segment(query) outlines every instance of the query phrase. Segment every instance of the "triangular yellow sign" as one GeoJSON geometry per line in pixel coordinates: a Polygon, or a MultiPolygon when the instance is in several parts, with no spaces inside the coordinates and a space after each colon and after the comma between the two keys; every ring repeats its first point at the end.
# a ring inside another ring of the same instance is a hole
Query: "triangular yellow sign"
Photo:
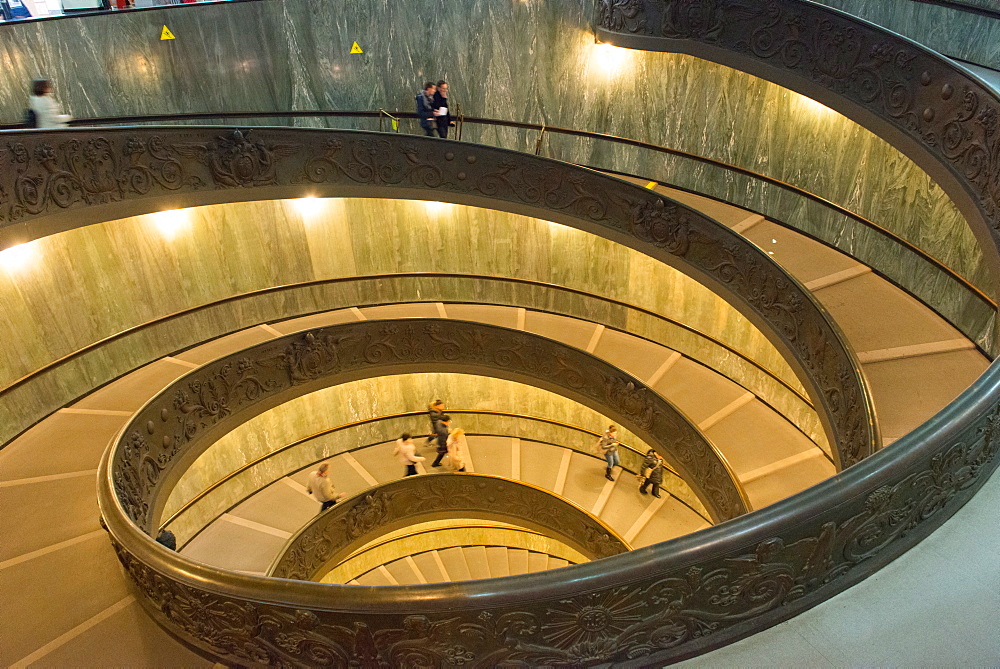
{"type": "Polygon", "coordinates": [[[160,39],[161,41],[166,40],[172,40],[176,38],[165,24],[162,29],[160,39]]]}
{"type": "Polygon", "coordinates": [[[350,50],[351,55],[352,54],[362,54],[363,52],[357,41],[354,41],[350,50]]]}

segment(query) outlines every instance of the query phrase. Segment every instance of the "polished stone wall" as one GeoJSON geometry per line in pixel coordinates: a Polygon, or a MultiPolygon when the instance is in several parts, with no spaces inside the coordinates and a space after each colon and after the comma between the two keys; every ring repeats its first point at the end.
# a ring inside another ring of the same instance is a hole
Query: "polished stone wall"
{"type": "MultiPolygon", "coordinates": [[[[801,390],[795,375],[767,339],[731,306],[690,278],[646,256],[584,232],[532,218],[464,206],[391,200],[326,199],[309,201],[310,211],[304,212],[299,201],[235,203],[125,219],[41,238],[26,247],[34,256],[23,268],[0,270],[0,338],[20,343],[8,349],[0,365],[0,388],[88,344],[105,339],[135,325],[259,289],[315,280],[406,272],[447,272],[529,279],[566,286],[651,309],[725,342],[801,390]]],[[[814,410],[776,380],[716,344],[676,326],[620,306],[537,287],[442,278],[373,281],[310,287],[219,304],[106,344],[0,396],[0,443],[83,393],[153,359],[244,327],[297,315],[357,305],[427,300],[482,301],[566,313],[630,331],[668,345],[724,373],[758,394],[822,444],[822,431],[814,410]]]]}
{"type": "MultiPolygon", "coordinates": [[[[444,77],[450,81],[456,102],[469,114],[607,132],[706,155],[793,183],[856,211],[924,249],[989,292],[994,290],[983,269],[980,249],[952,202],[910,160],[858,125],[787,90],[733,70],[683,55],[619,51],[594,44],[590,26],[594,0],[515,1],[359,0],[346,4],[295,0],[197,6],[0,26],[0,120],[19,119],[28,79],[43,72],[54,79],[59,97],[75,116],[230,110],[336,109],[411,109],[419,81],[444,77]],[[178,39],[164,42],[157,38],[166,23],[178,39]],[[365,53],[348,53],[356,39],[365,53]]],[[[657,178],[706,192],[785,220],[869,262],[946,314],[965,332],[988,348],[992,317],[951,282],[915,261],[897,246],[838,217],[776,191],[676,159],[644,156],[623,147],[549,138],[543,149],[554,157],[657,178]]],[[[469,129],[464,139],[534,150],[535,132],[469,129]]]]}
{"type": "MultiPolygon", "coordinates": [[[[929,3],[907,0],[890,1],[882,0],[816,0],[820,4],[833,7],[867,20],[910,38],[944,54],[1000,70],[1000,20],[971,12],[929,3]]],[[[958,0],[953,4],[966,5],[1000,12],[1000,4],[995,0],[958,0]]]]}
{"type": "MultiPolygon", "coordinates": [[[[425,410],[429,400],[441,396],[452,410],[503,411],[547,419],[599,432],[611,421],[596,411],[551,392],[507,380],[460,374],[423,373],[379,377],[343,384],[305,395],[251,419],[213,444],[192,464],[172,490],[163,514],[164,520],[201,491],[243,465],[288,444],[327,429],[366,419],[405,412],[425,410]]],[[[390,441],[405,431],[415,434],[427,433],[427,418],[421,417],[388,419],[333,432],[308,441],[265,460],[219,486],[169,525],[181,543],[236,503],[279,478],[318,461],[362,446],[390,441]]],[[[567,427],[511,417],[455,413],[452,425],[473,433],[508,435],[561,445],[588,453],[596,440],[567,427]]],[[[687,485],[675,476],[666,476],[665,489],[706,516],[705,509],[687,485]]],[[[644,452],[649,446],[623,428],[618,435],[623,442],[644,452]]],[[[635,471],[639,465],[639,458],[626,458],[622,465],[635,471]]],[[[521,448],[531,448],[530,442],[524,442],[521,448]]],[[[382,446],[389,458],[390,446],[382,446]]]]}

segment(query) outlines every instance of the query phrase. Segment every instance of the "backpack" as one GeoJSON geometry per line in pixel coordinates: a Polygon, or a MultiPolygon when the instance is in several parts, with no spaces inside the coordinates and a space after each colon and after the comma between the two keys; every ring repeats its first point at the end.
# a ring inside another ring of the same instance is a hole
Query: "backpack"
{"type": "Polygon", "coordinates": [[[38,124],[37,115],[35,111],[31,109],[27,109],[25,113],[24,122],[24,126],[27,128],[37,128],[38,124]]]}

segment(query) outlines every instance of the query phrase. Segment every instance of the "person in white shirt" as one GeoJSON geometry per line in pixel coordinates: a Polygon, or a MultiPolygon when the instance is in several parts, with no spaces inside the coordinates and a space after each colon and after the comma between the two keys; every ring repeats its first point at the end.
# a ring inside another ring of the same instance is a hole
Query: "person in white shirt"
{"type": "Polygon", "coordinates": [[[333,488],[333,485],[328,476],[329,465],[326,462],[320,465],[317,471],[310,473],[307,488],[308,492],[321,503],[321,512],[326,510],[334,505],[347,495],[344,493],[336,493],[333,488]]]}
{"type": "Polygon", "coordinates": [[[459,428],[451,432],[447,440],[447,450],[449,457],[452,470],[456,472],[465,472],[465,455],[467,451],[467,443],[464,430],[459,428]]]}
{"type": "Polygon", "coordinates": [[[32,85],[32,94],[29,99],[29,108],[35,113],[35,128],[56,128],[65,127],[71,117],[62,113],[57,102],[51,97],[52,86],[49,80],[35,80],[32,85]]]}
{"type": "Polygon", "coordinates": [[[415,446],[409,433],[403,433],[400,438],[395,441],[396,445],[392,455],[397,457],[398,461],[406,467],[406,476],[416,475],[417,473],[415,466],[417,462],[425,461],[424,457],[416,455],[415,450],[415,446]]]}

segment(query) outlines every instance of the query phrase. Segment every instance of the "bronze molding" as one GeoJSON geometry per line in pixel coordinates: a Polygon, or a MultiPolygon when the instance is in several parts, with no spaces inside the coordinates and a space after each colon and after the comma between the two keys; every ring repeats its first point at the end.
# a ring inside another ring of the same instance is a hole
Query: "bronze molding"
{"type": "Polygon", "coordinates": [[[112,490],[108,458],[102,460],[98,493],[102,513],[119,558],[141,593],[140,600],[160,625],[227,662],[250,666],[400,666],[411,660],[421,666],[440,666],[459,656],[470,666],[522,665],[587,666],[610,663],[620,666],[653,666],[697,655],[781,622],[866,578],[931,533],[983,485],[1000,460],[1000,376],[996,365],[938,416],[867,460],[800,494],[724,524],[604,560],[541,573],[496,580],[414,586],[337,586],[249,576],[208,567],[160,547],[124,516],[112,490]]]}
{"type": "MultiPolygon", "coordinates": [[[[168,517],[160,521],[158,530],[169,529],[171,524],[199,502],[232,479],[277,455],[304,445],[315,439],[332,433],[365,425],[398,419],[426,419],[426,411],[413,411],[402,413],[383,415],[329,428],[289,443],[244,464],[208,486],[192,497],[168,517]]],[[[593,444],[593,439],[601,437],[602,433],[552,419],[508,412],[467,409],[448,409],[449,415],[497,416],[553,425],[587,435],[590,440],[586,444],[593,444]]],[[[621,469],[634,475],[638,474],[645,453],[621,441],[618,448],[623,455],[621,469]]],[[[330,454],[321,459],[285,472],[281,477],[318,464],[322,461],[345,453],[354,453],[370,447],[389,442],[393,439],[386,435],[386,440],[373,442],[351,449],[330,454]]],[[[559,444],[530,437],[519,433],[518,437],[523,441],[556,445],[596,458],[589,448],[583,448],[581,444],[559,444]]],[[[465,432],[470,436],[511,436],[491,432],[485,434],[479,427],[465,432]]],[[[253,496],[254,492],[242,498],[223,513],[227,513],[253,496]]],[[[684,482],[668,463],[664,468],[666,473],[684,482]]],[[[191,538],[195,536],[220,517],[219,513],[191,538]]],[[[415,438],[431,436],[426,434],[414,434],[415,438]]],[[[259,485],[262,489],[277,479],[259,485]]],[[[703,517],[699,511],[691,510],[703,517]]],[[[709,518],[704,518],[706,522],[711,522],[709,518]]]]}
{"type": "Polygon", "coordinates": [[[537,486],[494,476],[471,473],[436,473],[420,476],[411,476],[370,488],[339,503],[324,513],[319,514],[290,537],[267,571],[267,576],[308,581],[316,579],[335,567],[358,548],[388,533],[417,523],[458,517],[506,522],[555,538],[593,560],[609,557],[631,550],[629,544],[606,524],[575,504],[537,486]]]}
{"type": "Polygon", "coordinates": [[[626,48],[685,53],[741,70],[814,98],[882,136],[924,169],[948,194],[963,213],[980,242],[988,265],[996,273],[1000,268],[1000,104],[998,94],[965,68],[920,44],[841,11],[801,0],[596,0],[596,38],[626,48]]]}
{"type": "Polygon", "coordinates": [[[811,295],[762,251],[721,224],[659,194],[594,171],[513,151],[405,135],[310,129],[258,129],[245,132],[199,127],[165,128],[114,128],[88,132],[66,130],[19,134],[0,154],[0,228],[14,225],[30,236],[164,208],[247,200],[278,199],[308,195],[431,199],[491,208],[551,220],[606,237],[680,269],[727,298],[779,348],[813,394],[839,469],[853,465],[881,445],[864,374],[836,325],[811,295]]]}
{"type": "Polygon", "coordinates": [[[402,321],[365,321],[340,324],[282,337],[240,351],[191,371],[152,398],[125,427],[110,455],[115,494],[130,519],[151,534],[162,511],[166,495],[189,464],[218,437],[250,417],[293,398],[335,384],[371,376],[432,370],[477,374],[528,383],[558,393],[612,418],[659,452],[697,495],[715,522],[736,518],[750,509],[741,485],[722,455],[686,417],[663,398],[617,368],[582,351],[530,333],[490,325],[446,319],[414,319],[402,321]]]}

